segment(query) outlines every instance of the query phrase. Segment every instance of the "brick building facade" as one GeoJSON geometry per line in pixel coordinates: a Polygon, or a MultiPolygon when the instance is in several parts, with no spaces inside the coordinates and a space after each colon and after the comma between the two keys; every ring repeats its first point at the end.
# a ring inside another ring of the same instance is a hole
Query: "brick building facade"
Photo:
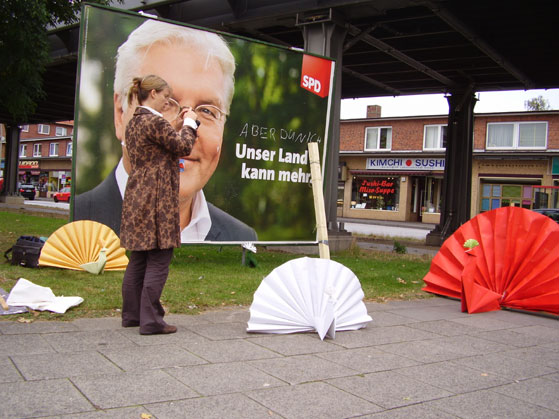
{"type": "MultiPolygon", "coordinates": [[[[340,124],[340,176],[338,200],[338,216],[357,218],[438,223],[440,219],[441,192],[444,172],[447,120],[447,115],[381,118],[379,106],[367,111],[368,117],[361,119],[342,120],[340,124]]],[[[501,206],[515,205],[527,208],[559,207],[559,111],[478,114],[474,115],[474,146],[472,170],[471,216],[501,206]]]]}
{"type": "Polygon", "coordinates": [[[19,153],[19,159],[18,182],[34,184],[37,188],[37,195],[45,197],[49,197],[63,187],[69,185],[71,181],[72,159],[72,147],[73,121],[65,121],[56,123],[29,125],[21,126],[19,153]]]}

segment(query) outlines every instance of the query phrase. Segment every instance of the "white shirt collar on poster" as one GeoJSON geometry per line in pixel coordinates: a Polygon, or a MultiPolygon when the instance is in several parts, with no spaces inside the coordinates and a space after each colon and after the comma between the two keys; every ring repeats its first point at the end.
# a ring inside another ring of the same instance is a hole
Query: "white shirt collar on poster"
{"type": "MultiPolygon", "coordinates": [[[[206,200],[203,191],[201,190],[194,196],[192,207],[192,216],[191,221],[187,227],[181,231],[181,243],[204,241],[211,227],[211,220],[206,200]]],[[[124,195],[128,178],[128,174],[124,168],[123,163],[121,158],[115,172],[115,175],[121,196],[124,200],[124,195]]]]}

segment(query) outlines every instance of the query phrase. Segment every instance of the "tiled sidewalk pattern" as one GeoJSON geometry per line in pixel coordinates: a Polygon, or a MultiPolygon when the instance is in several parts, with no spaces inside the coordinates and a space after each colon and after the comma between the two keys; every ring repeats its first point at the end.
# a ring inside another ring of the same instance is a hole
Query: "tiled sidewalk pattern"
{"type": "Polygon", "coordinates": [[[122,329],[118,318],[81,319],[70,322],[37,322],[25,324],[14,321],[0,321],[0,418],[44,417],[93,419],[102,418],[140,418],[143,413],[159,419],[172,418],[509,418],[559,418],[559,323],[557,319],[509,311],[503,311],[471,315],[460,313],[460,302],[441,298],[404,302],[366,303],[373,322],[365,329],[349,332],[338,332],[334,340],[320,341],[316,334],[275,335],[247,334],[248,308],[226,309],[194,316],[170,315],[166,319],[180,328],[175,335],[140,336],[137,328],[122,329]]]}

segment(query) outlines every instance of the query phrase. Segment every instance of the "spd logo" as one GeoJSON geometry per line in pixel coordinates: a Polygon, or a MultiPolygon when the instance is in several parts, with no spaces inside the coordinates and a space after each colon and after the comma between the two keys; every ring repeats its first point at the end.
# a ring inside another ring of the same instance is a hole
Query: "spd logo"
{"type": "Polygon", "coordinates": [[[332,61],[318,57],[308,55],[304,55],[303,58],[301,78],[301,87],[323,98],[329,94],[332,65],[332,61]]]}

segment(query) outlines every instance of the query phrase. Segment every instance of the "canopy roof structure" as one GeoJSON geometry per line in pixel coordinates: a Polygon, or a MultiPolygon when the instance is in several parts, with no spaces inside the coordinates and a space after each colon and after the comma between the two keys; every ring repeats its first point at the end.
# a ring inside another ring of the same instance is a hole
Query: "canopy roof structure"
{"type": "MultiPolygon", "coordinates": [[[[461,2],[446,0],[194,0],[126,0],[116,7],[134,11],[141,11],[166,19],[186,23],[286,46],[304,49],[304,29],[306,25],[334,22],[346,31],[342,60],[341,98],[371,97],[443,93],[467,86],[475,91],[518,90],[559,87],[559,39],[556,35],[555,27],[559,13],[559,2],[552,0],[539,0],[509,4],[480,0],[461,2]]],[[[52,61],[44,75],[45,98],[25,123],[71,120],[74,114],[79,29],[77,25],[54,30],[49,34],[52,61]]],[[[0,108],[0,123],[11,120],[5,109],[0,108]]]]}

